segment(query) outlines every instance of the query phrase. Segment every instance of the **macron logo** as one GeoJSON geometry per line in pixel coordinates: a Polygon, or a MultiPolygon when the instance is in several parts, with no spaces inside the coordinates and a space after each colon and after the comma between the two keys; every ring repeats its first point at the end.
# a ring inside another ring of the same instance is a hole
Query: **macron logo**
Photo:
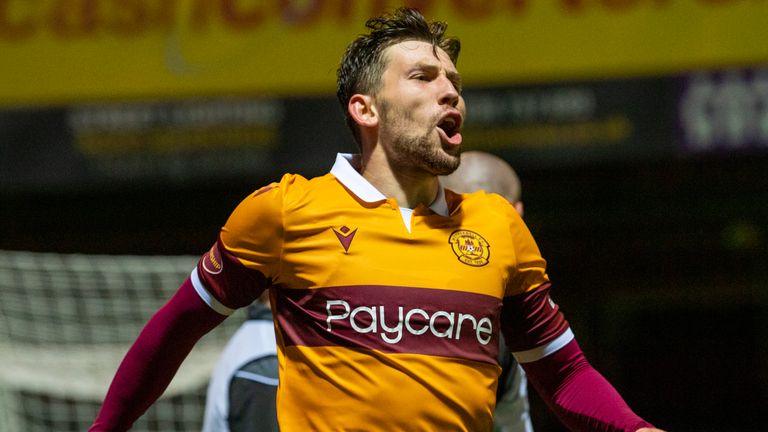
{"type": "Polygon", "coordinates": [[[337,230],[336,228],[332,228],[334,233],[340,242],[346,252],[348,252],[349,248],[357,230],[357,228],[352,230],[346,226],[343,226],[337,230]]]}

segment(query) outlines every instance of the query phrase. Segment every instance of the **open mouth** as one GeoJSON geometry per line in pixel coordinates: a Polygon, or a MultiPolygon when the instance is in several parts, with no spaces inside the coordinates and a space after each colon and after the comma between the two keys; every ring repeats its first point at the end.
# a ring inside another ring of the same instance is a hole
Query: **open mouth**
{"type": "Polygon", "coordinates": [[[449,138],[454,136],[455,134],[459,132],[458,123],[456,119],[452,117],[447,117],[438,123],[438,128],[442,129],[449,138]]]}
{"type": "Polygon", "coordinates": [[[449,114],[442,118],[437,125],[438,130],[443,132],[446,141],[452,144],[460,144],[462,139],[461,133],[461,116],[458,114],[449,114]]]}

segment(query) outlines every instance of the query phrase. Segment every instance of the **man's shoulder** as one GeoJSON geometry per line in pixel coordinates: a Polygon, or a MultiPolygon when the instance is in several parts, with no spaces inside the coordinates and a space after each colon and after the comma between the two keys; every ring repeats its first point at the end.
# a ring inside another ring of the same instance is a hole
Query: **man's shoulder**
{"type": "Polygon", "coordinates": [[[335,200],[343,190],[334,176],[328,173],[323,175],[307,178],[299,174],[285,174],[277,185],[281,190],[283,202],[283,206],[290,208],[297,206],[303,207],[308,203],[329,202],[335,200]]]}
{"type": "Polygon", "coordinates": [[[473,192],[460,194],[456,192],[446,189],[447,201],[458,201],[465,210],[480,211],[497,211],[505,213],[513,206],[503,197],[495,193],[486,192],[485,190],[480,190],[473,192]]]}
{"type": "Polygon", "coordinates": [[[329,186],[333,181],[333,177],[329,174],[322,175],[310,178],[309,179],[300,174],[292,173],[286,173],[277,181],[262,186],[251,193],[246,199],[246,201],[251,200],[259,201],[261,195],[287,197],[288,196],[300,196],[307,193],[321,191],[329,186]]]}

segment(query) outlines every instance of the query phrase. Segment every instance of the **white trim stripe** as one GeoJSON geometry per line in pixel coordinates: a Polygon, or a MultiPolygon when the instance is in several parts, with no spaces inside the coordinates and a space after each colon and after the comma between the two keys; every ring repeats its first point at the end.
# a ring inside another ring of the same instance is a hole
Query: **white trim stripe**
{"type": "MultiPolygon", "coordinates": [[[[352,164],[355,155],[344,153],[338,153],[334,164],[330,172],[333,175],[347,188],[362,200],[371,203],[388,199],[357,171],[352,164]]],[[[429,208],[437,214],[444,216],[449,215],[445,192],[442,184],[438,180],[438,190],[435,200],[430,204],[429,208]]],[[[403,217],[407,226],[411,226],[405,215],[403,217]]]]}
{"type": "Polygon", "coordinates": [[[400,207],[400,212],[406,229],[410,234],[411,232],[411,223],[413,212],[413,210],[408,208],[402,207],[400,207]]]}
{"type": "Polygon", "coordinates": [[[449,211],[446,200],[444,188],[441,182],[438,181],[438,190],[437,195],[434,201],[430,205],[430,209],[437,214],[445,217],[449,216],[449,211]]]}
{"type": "Polygon", "coordinates": [[[362,200],[369,203],[386,200],[386,197],[372,185],[353,167],[352,162],[354,155],[351,154],[339,153],[333,166],[330,172],[346,187],[362,200]]]}
{"type": "Polygon", "coordinates": [[[520,364],[533,362],[541,359],[557,351],[573,340],[575,336],[570,328],[567,328],[562,334],[552,341],[546,344],[533,349],[519,352],[514,352],[512,353],[515,358],[520,364]]]}
{"type": "Polygon", "coordinates": [[[197,267],[195,267],[191,274],[191,278],[192,284],[195,290],[204,302],[216,312],[222,315],[229,316],[233,314],[235,310],[228,307],[221,303],[207,291],[199,276],[197,267]]]}
{"type": "Polygon", "coordinates": [[[278,386],[279,380],[275,378],[268,377],[261,375],[245,371],[237,371],[234,375],[234,377],[240,378],[252,381],[271,386],[278,386]]]}

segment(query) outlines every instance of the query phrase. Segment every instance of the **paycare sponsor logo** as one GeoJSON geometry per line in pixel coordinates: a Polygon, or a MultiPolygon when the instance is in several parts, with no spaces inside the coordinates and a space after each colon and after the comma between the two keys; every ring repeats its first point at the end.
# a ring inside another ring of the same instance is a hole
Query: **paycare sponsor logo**
{"type": "Polygon", "coordinates": [[[430,334],[436,337],[454,340],[458,340],[462,338],[473,337],[482,345],[487,345],[492,339],[493,329],[492,320],[488,317],[476,317],[471,314],[458,312],[438,310],[431,313],[421,308],[408,309],[402,306],[394,307],[386,307],[382,305],[369,305],[353,307],[347,300],[326,300],[326,319],[327,329],[330,333],[341,328],[345,329],[350,328],[359,334],[374,333],[379,335],[383,341],[389,344],[397,344],[403,337],[404,333],[419,336],[430,334]]]}

